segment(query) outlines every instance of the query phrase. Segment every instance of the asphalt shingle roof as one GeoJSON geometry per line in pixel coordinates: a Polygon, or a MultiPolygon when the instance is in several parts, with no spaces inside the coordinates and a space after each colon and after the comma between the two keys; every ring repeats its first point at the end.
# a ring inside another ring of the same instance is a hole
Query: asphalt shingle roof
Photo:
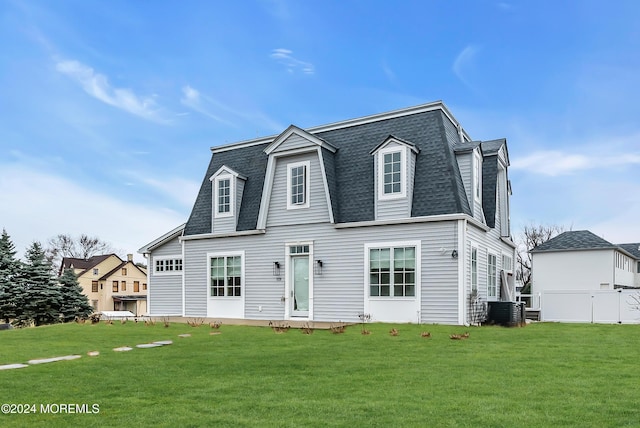
{"type": "Polygon", "coordinates": [[[580,250],[603,249],[614,249],[618,247],[611,243],[587,230],[583,230],[579,231],[570,231],[564,232],[553,238],[534,248],[531,252],[559,251],[566,250],[580,250]]]}
{"type": "Polygon", "coordinates": [[[634,256],[636,259],[640,260],[640,243],[627,243],[625,244],[618,244],[618,246],[634,256]]]}
{"type": "MultiPolygon", "coordinates": [[[[436,109],[320,132],[311,132],[337,149],[335,154],[323,149],[324,165],[336,223],[370,221],[375,219],[374,158],[371,152],[391,135],[416,147],[418,151],[415,172],[412,217],[460,213],[472,215],[454,152],[458,136],[443,111],[436,109]]],[[[213,153],[190,217],[185,228],[184,235],[211,233],[212,209],[212,187],[209,179],[221,166],[225,165],[247,176],[237,226],[237,232],[256,229],[268,158],[264,151],[271,141],[264,143],[239,147],[213,153]]],[[[493,174],[493,169],[487,168],[493,174]]]]}

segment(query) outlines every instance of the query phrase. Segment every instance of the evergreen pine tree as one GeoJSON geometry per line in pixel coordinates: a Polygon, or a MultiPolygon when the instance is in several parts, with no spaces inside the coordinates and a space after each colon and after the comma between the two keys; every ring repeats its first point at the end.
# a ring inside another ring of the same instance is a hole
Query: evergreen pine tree
{"type": "Polygon", "coordinates": [[[16,253],[14,244],[4,228],[0,239],[0,322],[4,321],[7,323],[17,318],[20,314],[24,297],[24,289],[19,279],[19,275],[21,264],[19,260],[15,257],[16,253]]]}
{"type": "Polygon", "coordinates": [[[62,296],[62,305],[60,310],[62,318],[62,322],[68,322],[72,321],[77,317],[85,320],[93,311],[93,307],[89,303],[87,296],[82,293],[82,288],[79,284],[76,275],[72,269],[65,269],[64,273],[59,279],[62,296]]]}
{"type": "Polygon", "coordinates": [[[34,242],[29,248],[26,253],[26,260],[23,266],[21,277],[25,290],[25,297],[23,305],[23,312],[18,318],[19,324],[24,325],[28,325],[31,321],[37,326],[55,323],[60,321],[60,311],[62,303],[62,294],[56,280],[52,274],[50,262],[46,259],[44,250],[39,242],[34,242]]]}

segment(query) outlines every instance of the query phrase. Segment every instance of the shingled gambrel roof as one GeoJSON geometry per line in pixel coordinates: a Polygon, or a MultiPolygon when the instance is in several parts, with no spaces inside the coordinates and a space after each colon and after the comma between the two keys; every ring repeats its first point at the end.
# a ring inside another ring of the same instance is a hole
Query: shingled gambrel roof
{"type": "MultiPolygon", "coordinates": [[[[311,133],[338,149],[333,153],[323,150],[324,165],[336,224],[375,220],[374,159],[370,152],[390,135],[414,145],[419,152],[416,159],[412,213],[413,217],[461,213],[472,215],[453,148],[459,141],[449,141],[444,122],[449,120],[441,108],[414,113],[349,125],[311,133]]],[[[183,235],[207,234],[211,232],[212,210],[211,200],[212,190],[208,178],[224,164],[247,175],[236,231],[252,230],[256,228],[268,158],[264,150],[274,139],[266,139],[252,144],[237,145],[214,150],[210,163],[183,235]]]]}
{"type": "Polygon", "coordinates": [[[564,232],[536,247],[531,251],[532,253],[556,251],[575,250],[615,249],[619,247],[611,243],[587,230],[582,230],[580,231],[570,231],[564,232]]]}
{"type": "Polygon", "coordinates": [[[495,223],[497,196],[498,157],[499,150],[506,144],[506,139],[499,139],[479,143],[483,154],[482,169],[482,204],[486,222],[488,227],[495,228],[495,223]]]}
{"type": "Polygon", "coordinates": [[[226,151],[213,154],[189,219],[185,227],[184,235],[211,233],[212,215],[212,186],[209,179],[223,164],[243,174],[247,177],[244,187],[241,205],[238,215],[237,231],[255,230],[257,222],[268,157],[264,150],[269,144],[265,143],[226,151]]]}

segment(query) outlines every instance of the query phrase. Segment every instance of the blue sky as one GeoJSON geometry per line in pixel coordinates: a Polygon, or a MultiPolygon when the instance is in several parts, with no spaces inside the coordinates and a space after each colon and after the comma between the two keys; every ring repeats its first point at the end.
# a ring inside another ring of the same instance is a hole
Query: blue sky
{"type": "Polygon", "coordinates": [[[98,1],[84,0],[34,1],[2,0],[0,6],[0,226],[7,229],[21,254],[34,239],[44,242],[59,233],[97,235],[124,253],[134,251],[187,219],[210,158],[209,147],[282,132],[290,124],[309,127],[442,99],[473,139],[507,138],[511,160],[513,234],[527,223],[544,223],[589,230],[615,243],[640,241],[640,3],[633,1],[285,1],[98,1]]]}

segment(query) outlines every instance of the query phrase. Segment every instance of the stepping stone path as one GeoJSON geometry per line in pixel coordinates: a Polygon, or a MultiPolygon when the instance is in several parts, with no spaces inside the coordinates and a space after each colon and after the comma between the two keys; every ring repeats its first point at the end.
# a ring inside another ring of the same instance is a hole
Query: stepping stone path
{"type": "Polygon", "coordinates": [[[81,356],[79,355],[67,355],[69,356],[56,357],[43,359],[39,359],[29,360],[28,363],[29,365],[33,365],[47,363],[66,360],[71,360],[81,358],[81,356]]]}
{"type": "MultiPolygon", "coordinates": [[[[42,359],[33,359],[28,361],[27,364],[12,364],[0,365],[0,370],[7,370],[27,367],[30,365],[35,365],[59,361],[76,359],[81,358],[81,355],[69,355],[65,356],[42,359]]],[[[151,348],[160,347],[173,344],[173,340],[164,340],[150,343],[136,345],[137,348],[151,348]]],[[[113,351],[120,352],[130,351],[134,348],[126,346],[113,348],[113,351]]],[[[89,356],[97,356],[101,353],[98,351],[90,351],[86,353],[89,356]]],[[[180,337],[190,337],[192,334],[181,334],[180,337]]]]}
{"type": "Polygon", "coordinates": [[[152,343],[148,343],[146,344],[139,344],[135,346],[138,348],[151,348],[164,346],[162,344],[152,343]]]}
{"type": "Polygon", "coordinates": [[[26,364],[9,364],[5,365],[0,365],[0,370],[5,370],[21,368],[28,367],[28,365],[26,364]]]}
{"type": "Polygon", "coordinates": [[[178,336],[182,338],[191,337],[191,334],[182,334],[178,335],[178,336]]]}

